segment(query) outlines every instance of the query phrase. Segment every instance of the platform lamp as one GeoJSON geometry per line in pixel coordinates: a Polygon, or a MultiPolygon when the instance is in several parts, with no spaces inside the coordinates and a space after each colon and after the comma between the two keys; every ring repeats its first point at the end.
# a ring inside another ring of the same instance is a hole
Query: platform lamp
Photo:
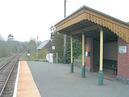
{"type": "MultiPolygon", "coordinates": [[[[64,46],[63,53],[64,65],[66,62],[66,47],[67,37],[65,33],[63,37],[64,37],[64,46]]],[[[64,0],[64,18],[66,18],[66,0],[64,0]]]]}

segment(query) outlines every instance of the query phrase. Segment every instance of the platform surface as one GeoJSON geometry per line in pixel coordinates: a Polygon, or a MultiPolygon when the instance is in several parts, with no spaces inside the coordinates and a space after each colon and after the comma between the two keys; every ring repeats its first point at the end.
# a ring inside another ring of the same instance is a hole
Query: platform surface
{"type": "Polygon", "coordinates": [[[70,73],[70,65],[68,64],[53,64],[42,62],[34,62],[30,61],[32,62],[28,62],[30,69],[32,73],[38,88],[42,97],[129,97],[129,85],[127,85],[115,80],[110,80],[104,79],[104,85],[100,86],[97,84],[98,78],[97,74],[89,72],[90,73],[86,72],[86,78],[82,78],[80,74],[80,68],[76,67],[75,68],[74,73],[70,73]]]}
{"type": "Polygon", "coordinates": [[[20,67],[19,70],[18,83],[16,97],[41,97],[37,87],[34,81],[30,70],[26,61],[20,61],[20,65],[19,63],[20,67]]]}

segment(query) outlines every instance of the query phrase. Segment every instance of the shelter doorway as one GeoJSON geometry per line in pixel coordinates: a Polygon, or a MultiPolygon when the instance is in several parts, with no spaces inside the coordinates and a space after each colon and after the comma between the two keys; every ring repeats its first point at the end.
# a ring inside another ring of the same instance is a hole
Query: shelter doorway
{"type": "MultiPolygon", "coordinates": [[[[112,32],[109,30],[105,28],[104,29],[104,52],[103,63],[103,67],[105,75],[116,76],[117,74],[117,62],[118,48],[117,39],[117,35],[116,35],[112,32]]],[[[93,70],[94,72],[98,72],[99,70],[99,60],[100,56],[99,58],[100,54],[100,43],[99,38],[95,38],[94,40],[93,38],[93,70]]]]}

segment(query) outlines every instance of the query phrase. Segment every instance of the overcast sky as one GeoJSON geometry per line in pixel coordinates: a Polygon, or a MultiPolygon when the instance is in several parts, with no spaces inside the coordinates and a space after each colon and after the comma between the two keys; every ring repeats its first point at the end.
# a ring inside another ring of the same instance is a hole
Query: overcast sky
{"type": "MultiPolygon", "coordinates": [[[[22,41],[27,41],[31,39],[29,38],[36,38],[38,34],[39,38],[39,40],[43,41],[49,39],[50,37],[50,27],[58,22],[63,19],[63,6],[64,0],[0,0],[0,36],[1,34],[4,38],[5,39],[7,38],[8,34],[13,34],[15,39],[15,40],[22,41]]],[[[129,1],[127,0],[67,0],[67,16],[75,11],[82,6],[85,5],[97,10],[101,11],[112,16],[122,20],[126,22],[129,21],[129,1]]]]}

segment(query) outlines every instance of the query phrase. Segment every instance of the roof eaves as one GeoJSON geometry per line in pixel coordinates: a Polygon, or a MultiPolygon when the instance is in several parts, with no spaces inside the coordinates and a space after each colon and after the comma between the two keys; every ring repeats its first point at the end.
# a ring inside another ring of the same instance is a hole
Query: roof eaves
{"type": "Polygon", "coordinates": [[[76,11],[62,20],[55,25],[56,26],[70,17],[83,10],[89,10],[99,14],[112,20],[117,22],[121,23],[129,28],[129,23],[123,21],[119,19],[113,17],[104,13],[100,11],[98,11],[87,6],[83,6],[76,11]]]}

